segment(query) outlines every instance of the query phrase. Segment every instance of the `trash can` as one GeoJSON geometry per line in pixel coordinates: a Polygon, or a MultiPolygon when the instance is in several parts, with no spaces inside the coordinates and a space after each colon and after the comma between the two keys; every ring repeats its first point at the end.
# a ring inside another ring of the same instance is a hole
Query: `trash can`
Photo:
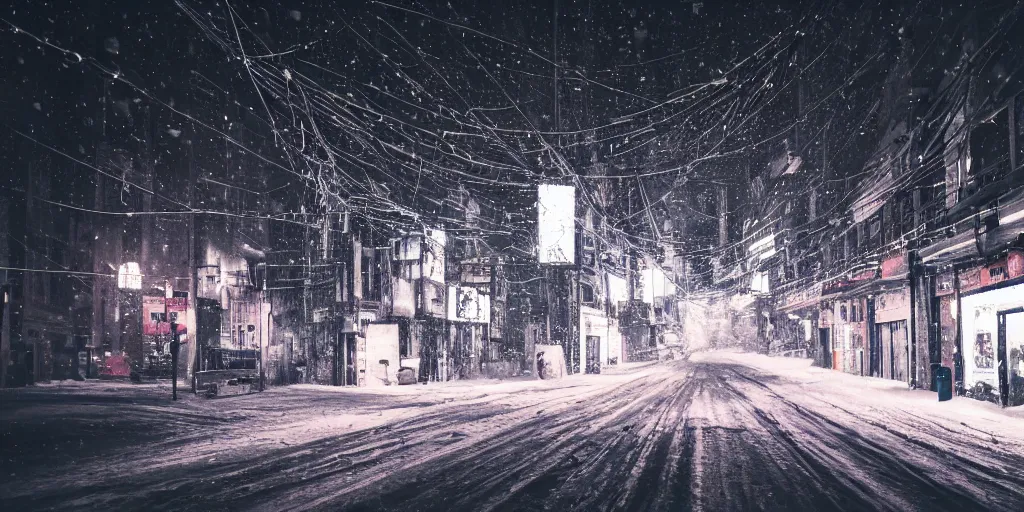
{"type": "Polygon", "coordinates": [[[939,401],[947,401],[952,399],[953,393],[953,389],[952,370],[948,367],[942,366],[936,371],[935,378],[939,401]]]}

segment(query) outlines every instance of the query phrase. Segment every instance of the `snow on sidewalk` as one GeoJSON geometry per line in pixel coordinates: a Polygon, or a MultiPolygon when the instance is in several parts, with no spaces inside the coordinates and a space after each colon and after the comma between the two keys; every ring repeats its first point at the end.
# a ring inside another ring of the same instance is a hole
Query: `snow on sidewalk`
{"type": "Polygon", "coordinates": [[[963,427],[978,434],[987,434],[982,438],[1003,439],[1024,447],[1024,407],[1002,408],[995,404],[962,397],[954,397],[951,401],[939,402],[934,391],[909,389],[906,383],[879,378],[855,376],[838,371],[812,366],[811,359],[769,357],[764,355],[730,351],[694,353],[690,360],[696,363],[731,364],[744,366],[779,378],[764,380],[772,389],[778,388],[788,398],[801,394],[829,404],[882,420],[889,414],[915,415],[946,428],[963,427]]]}

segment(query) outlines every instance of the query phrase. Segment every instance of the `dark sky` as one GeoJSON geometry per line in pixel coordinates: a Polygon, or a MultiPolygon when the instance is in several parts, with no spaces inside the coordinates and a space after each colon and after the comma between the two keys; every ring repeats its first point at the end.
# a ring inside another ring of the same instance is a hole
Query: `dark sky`
{"type": "MultiPolygon", "coordinates": [[[[3,114],[20,166],[54,149],[88,161],[100,139],[134,152],[143,143],[156,144],[165,173],[178,173],[199,143],[215,147],[222,137],[270,170],[259,175],[265,184],[290,186],[296,199],[315,194],[336,198],[379,217],[425,220],[445,214],[437,198],[461,186],[477,193],[485,205],[528,204],[538,180],[572,180],[593,192],[601,187],[594,173],[636,177],[656,191],[703,180],[743,187],[803,124],[816,127],[796,139],[811,169],[826,165],[813,160],[825,140],[856,155],[866,155],[886,129],[884,118],[873,113],[904,47],[909,47],[922,83],[931,84],[948,71],[948,55],[976,11],[985,19],[997,18],[1013,4],[1003,0],[970,10],[953,2],[665,2],[571,1],[551,2],[454,1],[450,2],[236,2],[182,0],[177,2],[149,1],[20,2],[2,14],[3,114]],[[560,89],[555,104],[556,63],[560,89]]],[[[247,169],[227,167],[230,184],[247,184],[247,169]]],[[[864,161],[862,156],[834,162],[853,173],[864,161]]]]}

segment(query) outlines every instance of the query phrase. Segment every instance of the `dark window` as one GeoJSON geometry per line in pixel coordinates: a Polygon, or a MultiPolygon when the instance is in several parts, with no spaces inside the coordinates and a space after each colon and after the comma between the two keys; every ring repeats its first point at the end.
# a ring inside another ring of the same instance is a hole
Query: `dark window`
{"type": "Polygon", "coordinates": [[[881,241],[881,217],[880,213],[876,213],[871,219],[869,224],[868,243],[868,247],[876,247],[880,245],[881,241]]]}
{"type": "Polygon", "coordinates": [[[408,322],[399,322],[400,357],[404,358],[411,357],[412,347],[412,339],[410,325],[408,322]]]}
{"type": "Polygon", "coordinates": [[[847,319],[847,308],[845,305],[841,305],[840,308],[840,316],[841,320],[846,321],[847,319]]]}
{"type": "Polygon", "coordinates": [[[1005,108],[990,120],[980,123],[971,130],[969,142],[971,161],[968,180],[965,184],[965,194],[970,195],[979,188],[1000,179],[1009,172],[1009,111],[1005,108]]]}
{"type": "Polygon", "coordinates": [[[595,250],[595,244],[594,237],[590,235],[583,235],[583,246],[585,250],[595,250]]]}
{"type": "Polygon", "coordinates": [[[593,304],[595,301],[595,295],[593,287],[590,285],[582,282],[581,287],[581,301],[586,304],[593,304]]]}
{"type": "Polygon", "coordinates": [[[365,300],[377,300],[373,293],[374,289],[374,262],[371,256],[364,254],[362,256],[361,264],[362,298],[365,300]]]}

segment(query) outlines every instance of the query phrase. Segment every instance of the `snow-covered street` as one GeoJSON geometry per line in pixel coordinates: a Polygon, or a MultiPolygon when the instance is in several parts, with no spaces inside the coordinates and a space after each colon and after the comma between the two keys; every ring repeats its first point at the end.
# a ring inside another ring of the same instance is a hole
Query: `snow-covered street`
{"type": "Polygon", "coordinates": [[[2,391],[3,475],[0,497],[16,509],[279,510],[303,509],[360,510],[758,510],[1019,510],[1024,498],[1024,412],[960,398],[940,404],[931,392],[906,390],[901,383],[849,376],[809,366],[806,360],[770,358],[731,352],[698,353],[686,361],[630,366],[598,376],[574,376],[557,382],[529,380],[400,387],[378,390],[299,386],[276,388],[260,394],[213,400],[191,396],[172,404],[165,386],[93,383],[2,391]],[[24,444],[28,438],[53,440],[44,447],[24,444]]]}

